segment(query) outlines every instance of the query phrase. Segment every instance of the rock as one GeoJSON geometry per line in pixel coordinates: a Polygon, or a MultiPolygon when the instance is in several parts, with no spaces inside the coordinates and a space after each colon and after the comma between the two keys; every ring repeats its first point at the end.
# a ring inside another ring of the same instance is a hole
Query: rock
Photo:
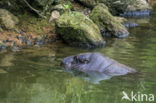
{"type": "Polygon", "coordinates": [[[51,16],[49,20],[49,22],[53,22],[55,20],[59,17],[60,17],[60,13],[59,12],[55,10],[56,11],[52,11],[51,16]]]}
{"type": "Polygon", "coordinates": [[[119,63],[116,61],[106,56],[99,53],[84,53],[82,54],[76,55],[67,57],[62,60],[61,64],[64,68],[65,70],[70,71],[78,71],[86,73],[92,72],[101,73],[106,75],[113,76],[125,75],[130,73],[134,73],[137,71],[135,70],[134,69],[119,63]]]}
{"type": "Polygon", "coordinates": [[[137,27],[139,25],[137,23],[133,22],[129,22],[126,18],[120,17],[115,17],[117,21],[118,21],[122,24],[128,29],[129,28],[137,27]]]}
{"type": "Polygon", "coordinates": [[[35,46],[41,46],[45,44],[45,41],[43,37],[39,36],[35,38],[34,43],[35,46]]]}
{"type": "Polygon", "coordinates": [[[152,8],[148,3],[146,0],[124,0],[127,1],[127,6],[126,11],[138,11],[151,10],[152,8]]]}
{"type": "Polygon", "coordinates": [[[6,30],[10,29],[14,29],[16,24],[19,22],[18,18],[8,11],[4,9],[0,9],[0,26],[4,29],[8,29],[6,30]]]}
{"type": "Polygon", "coordinates": [[[72,46],[85,47],[100,47],[104,45],[105,43],[105,42],[100,34],[100,31],[97,25],[93,23],[93,21],[91,20],[86,16],[82,13],[78,12],[66,12],[60,16],[56,21],[56,33],[68,44],[72,46]]]}
{"type": "Polygon", "coordinates": [[[1,41],[0,42],[0,50],[2,50],[6,49],[6,45],[1,41]]]}
{"type": "Polygon", "coordinates": [[[92,19],[95,24],[97,24],[100,29],[103,36],[106,37],[104,36],[108,37],[112,37],[123,38],[128,36],[129,34],[129,33],[125,27],[121,24],[121,20],[117,20],[117,18],[111,15],[111,14],[108,10],[107,6],[103,5],[105,4],[100,4],[96,6],[95,6],[91,13],[90,14],[90,18],[92,19]]]}
{"type": "Polygon", "coordinates": [[[131,28],[139,26],[139,25],[133,22],[126,22],[122,24],[127,28],[131,28]]]}
{"type": "Polygon", "coordinates": [[[109,7],[110,12],[115,15],[121,14],[120,15],[125,17],[126,16],[143,16],[147,15],[149,16],[152,12],[151,13],[152,8],[146,0],[77,0],[77,1],[86,6],[91,8],[95,7],[98,3],[102,3],[109,7]],[[138,12],[133,12],[131,11],[137,11],[138,12]],[[128,12],[130,11],[132,12],[133,13],[128,12]]]}
{"type": "Polygon", "coordinates": [[[127,17],[135,17],[150,16],[152,13],[152,8],[146,0],[122,0],[124,1],[120,0],[120,6],[118,7],[122,7],[121,8],[123,12],[123,13],[120,14],[120,16],[127,17]]]}
{"type": "Polygon", "coordinates": [[[122,14],[120,14],[120,16],[125,17],[140,17],[138,18],[143,17],[147,17],[151,16],[153,11],[151,10],[145,10],[143,11],[127,11],[122,14]]]}

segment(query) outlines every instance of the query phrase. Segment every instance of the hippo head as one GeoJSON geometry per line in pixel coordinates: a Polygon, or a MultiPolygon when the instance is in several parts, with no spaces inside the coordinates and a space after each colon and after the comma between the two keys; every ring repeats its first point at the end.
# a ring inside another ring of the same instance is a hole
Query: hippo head
{"type": "Polygon", "coordinates": [[[72,69],[76,69],[80,70],[85,68],[83,67],[85,67],[90,63],[91,59],[92,53],[83,53],[85,54],[81,54],[77,55],[64,58],[61,63],[62,66],[69,70],[72,69]]]}
{"type": "Polygon", "coordinates": [[[61,63],[63,67],[67,70],[76,70],[85,72],[85,71],[89,72],[87,71],[99,70],[97,69],[101,63],[105,61],[103,57],[100,53],[84,53],[82,54],[76,55],[64,58],[62,61],[62,63],[61,63]]]}
{"type": "Polygon", "coordinates": [[[104,79],[108,79],[112,77],[113,76],[125,75],[130,73],[134,73],[137,71],[132,68],[131,68],[119,63],[116,61],[112,59],[111,59],[108,57],[99,53],[82,53],[84,54],[80,54],[72,56],[67,57],[62,60],[62,63],[61,63],[64,68],[67,72],[69,72],[73,73],[73,71],[84,72],[82,73],[88,74],[88,76],[92,78],[92,77],[97,79],[99,80],[104,79]]]}

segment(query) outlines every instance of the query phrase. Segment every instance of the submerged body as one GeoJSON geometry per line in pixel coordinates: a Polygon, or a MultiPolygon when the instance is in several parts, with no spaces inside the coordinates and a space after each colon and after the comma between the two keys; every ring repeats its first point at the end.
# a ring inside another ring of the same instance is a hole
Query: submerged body
{"type": "Polygon", "coordinates": [[[109,57],[103,55],[99,53],[83,53],[85,54],[81,54],[73,56],[67,57],[63,59],[61,64],[62,64],[63,67],[67,70],[73,70],[80,71],[85,73],[92,72],[97,72],[102,73],[108,75],[114,76],[125,75],[130,73],[134,73],[137,71],[133,69],[122,64],[121,64],[114,60],[109,58],[109,57]]]}

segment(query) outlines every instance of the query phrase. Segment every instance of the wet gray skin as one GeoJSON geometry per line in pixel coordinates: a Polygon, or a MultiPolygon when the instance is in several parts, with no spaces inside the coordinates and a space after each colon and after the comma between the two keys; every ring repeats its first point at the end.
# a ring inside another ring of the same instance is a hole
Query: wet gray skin
{"type": "Polygon", "coordinates": [[[95,72],[96,73],[101,73],[106,75],[113,76],[125,75],[130,73],[134,73],[137,71],[129,67],[119,63],[116,61],[112,59],[110,59],[110,58],[99,53],[84,53],[82,54],[77,55],[73,56],[70,56],[63,59],[61,64],[65,69],[66,70],[73,71],[71,70],[83,72],[88,74],[89,72],[91,73],[95,72]]]}

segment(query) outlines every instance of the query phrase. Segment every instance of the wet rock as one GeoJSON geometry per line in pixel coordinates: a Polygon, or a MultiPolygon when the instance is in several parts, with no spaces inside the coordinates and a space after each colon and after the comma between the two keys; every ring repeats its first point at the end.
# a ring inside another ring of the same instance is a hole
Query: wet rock
{"type": "Polygon", "coordinates": [[[153,11],[151,10],[146,10],[142,11],[127,11],[122,14],[120,14],[120,16],[125,17],[147,17],[151,16],[153,11]]]}
{"type": "Polygon", "coordinates": [[[66,12],[60,16],[56,21],[56,32],[64,41],[66,43],[72,46],[85,47],[100,47],[104,45],[105,43],[101,35],[100,36],[100,31],[97,25],[93,23],[93,21],[91,20],[86,16],[82,13],[78,12],[66,12]]]}
{"type": "Polygon", "coordinates": [[[27,40],[26,43],[28,46],[31,45],[31,41],[29,40],[27,40]]]}
{"type": "Polygon", "coordinates": [[[121,20],[117,20],[117,18],[111,15],[111,14],[108,9],[108,7],[103,4],[98,4],[98,5],[94,7],[90,15],[90,17],[93,21],[96,25],[97,24],[100,29],[103,36],[106,37],[111,37],[124,38],[128,36],[129,34],[129,33],[125,27],[121,24],[121,20]]]}
{"type": "Polygon", "coordinates": [[[120,4],[119,8],[121,8],[123,13],[120,13],[120,16],[127,17],[137,17],[150,16],[152,13],[152,8],[146,0],[122,0],[124,1],[120,0],[120,4]]]}
{"type": "Polygon", "coordinates": [[[41,46],[45,44],[45,41],[43,37],[39,36],[36,38],[35,37],[34,44],[34,45],[39,46],[41,46]]]}
{"type": "Polygon", "coordinates": [[[126,28],[130,28],[139,26],[139,25],[133,22],[126,22],[128,23],[123,23],[123,24],[126,28]]]}
{"type": "Polygon", "coordinates": [[[19,22],[18,18],[8,11],[4,9],[0,9],[0,27],[2,27],[4,29],[14,29],[16,24],[19,22]]]}
{"type": "Polygon", "coordinates": [[[44,41],[42,40],[38,41],[35,41],[35,45],[40,46],[44,45],[44,41]]]}
{"type": "Polygon", "coordinates": [[[0,42],[0,50],[2,50],[6,49],[6,45],[1,41],[0,42]]]}
{"type": "Polygon", "coordinates": [[[140,11],[151,10],[152,8],[146,0],[125,0],[126,3],[127,1],[127,6],[126,11],[140,11]]]}
{"type": "Polygon", "coordinates": [[[146,16],[144,15],[148,16],[152,14],[151,13],[152,8],[146,0],[77,0],[77,1],[86,6],[89,7],[93,8],[94,7],[99,3],[102,3],[108,6],[111,13],[115,15],[119,15],[120,13],[120,15],[125,17],[130,16],[146,16]]]}

